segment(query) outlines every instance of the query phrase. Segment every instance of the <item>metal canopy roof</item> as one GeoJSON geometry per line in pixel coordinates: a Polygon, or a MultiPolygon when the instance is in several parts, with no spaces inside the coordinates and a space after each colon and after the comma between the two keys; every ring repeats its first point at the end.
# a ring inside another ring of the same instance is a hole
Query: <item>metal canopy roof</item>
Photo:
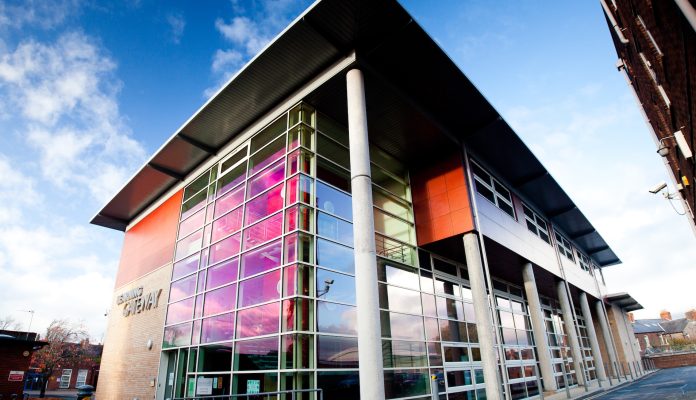
{"type": "Polygon", "coordinates": [[[643,309],[642,305],[641,305],[627,293],[623,292],[622,293],[610,294],[604,297],[604,300],[609,303],[616,305],[621,308],[627,311],[634,311],[638,310],[643,309]]]}
{"type": "MultiPolygon", "coordinates": [[[[365,72],[369,127],[372,141],[394,156],[410,163],[423,162],[424,150],[452,147],[452,141],[463,142],[502,178],[530,200],[601,267],[621,262],[582,213],[529,149],[454,63],[395,0],[323,0],[310,7],[253,59],[181,127],[103,208],[93,219],[92,223],[120,230],[162,195],[279,103],[330,66],[355,51],[357,62],[365,72]]],[[[308,101],[340,121],[345,121],[345,80],[340,73],[307,97],[308,101]]]]}

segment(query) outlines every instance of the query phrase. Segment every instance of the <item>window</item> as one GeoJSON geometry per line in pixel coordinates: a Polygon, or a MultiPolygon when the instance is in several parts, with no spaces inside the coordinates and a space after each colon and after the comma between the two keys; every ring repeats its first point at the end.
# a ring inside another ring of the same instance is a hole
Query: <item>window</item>
{"type": "Polygon", "coordinates": [[[60,380],[60,386],[58,386],[62,389],[69,388],[72,373],[72,369],[64,369],[63,368],[62,373],[60,380]]]}
{"type": "Polygon", "coordinates": [[[584,271],[590,272],[591,270],[591,262],[589,258],[580,252],[579,251],[577,252],[578,256],[579,264],[584,271]]]}
{"type": "Polygon", "coordinates": [[[525,205],[523,205],[525,220],[527,226],[529,230],[546,242],[550,244],[550,238],[548,232],[548,226],[544,220],[537,214],[530,209],[525,205]]]}
{"type": "Polygon", "coordinates": [[[570,260],[576,262],[573,254],[572,246],[569,241],[562,236],[558,232],[554,232],[555,234],[558,250],[559,252],[570,260]]]}
{"type": "Polygon", "coordinates": [[[78,372],[76,384],[76,388],[82,385],[85,385],[87,379],[88,371],[87,369],[79,369],[78,372]]]}
{"type": "Polygon", "coordinates": [[[514,218],[514,210],[510,191],[488,173],[481,168],[478,164],[472,162],[471,165],[474,176],[475,184],[477,192],[490,201],[507,214],[514,218]]]}

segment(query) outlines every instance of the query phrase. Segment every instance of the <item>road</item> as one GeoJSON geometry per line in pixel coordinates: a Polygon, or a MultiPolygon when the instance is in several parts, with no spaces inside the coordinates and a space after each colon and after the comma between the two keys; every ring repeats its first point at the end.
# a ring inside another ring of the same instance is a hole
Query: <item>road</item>
{"type": "Polygon", "coordinates": [[[675,400],[696,399],[696,366],[685,367],[666,369],[661,370],[637,382],[624,387],[620,389],[597,397],[593,397],[593,400],[675,400]]]}

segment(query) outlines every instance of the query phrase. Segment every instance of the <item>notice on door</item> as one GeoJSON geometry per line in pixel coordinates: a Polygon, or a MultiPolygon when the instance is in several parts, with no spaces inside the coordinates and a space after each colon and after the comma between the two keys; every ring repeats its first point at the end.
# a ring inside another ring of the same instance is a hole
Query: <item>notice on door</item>
{"type": "Polygon", "coordinates": [[[247,389],[246,393],[249,394],[256,394],[260,393],[260,380],[248,380],[247,383],[247,389]]]}
{"type": "Polygon", "coordinates": [[[199,395],[208,395],[212,394],[213,384],[213,378],[199,377],[197,381],[196,390],[196,394],[199,395]]]}
{"type": "Polygon", "coordinates": [[[23,381],[24,377],[24,371],[10,371],[8,378],[8,381],[19,381],[19,382],[23,381]]]}

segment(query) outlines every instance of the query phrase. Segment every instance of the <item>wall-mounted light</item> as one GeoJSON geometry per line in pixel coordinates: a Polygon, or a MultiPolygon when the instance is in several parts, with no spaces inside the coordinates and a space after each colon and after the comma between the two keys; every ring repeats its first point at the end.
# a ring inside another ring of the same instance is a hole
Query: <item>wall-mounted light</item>
{"type": "Polygon", "coordinates": [[[665,137],[659,140],[657,152],[660,156],[665,157],[669,154],[670,150],[669,145],[665,144],[665,140],[670,138],[675,139],[677,146],[685,159],[689,159],[693,156],[692,152],[687,143],[681,130],[681,129],[676,131],[673,135],[665,137]]]}

